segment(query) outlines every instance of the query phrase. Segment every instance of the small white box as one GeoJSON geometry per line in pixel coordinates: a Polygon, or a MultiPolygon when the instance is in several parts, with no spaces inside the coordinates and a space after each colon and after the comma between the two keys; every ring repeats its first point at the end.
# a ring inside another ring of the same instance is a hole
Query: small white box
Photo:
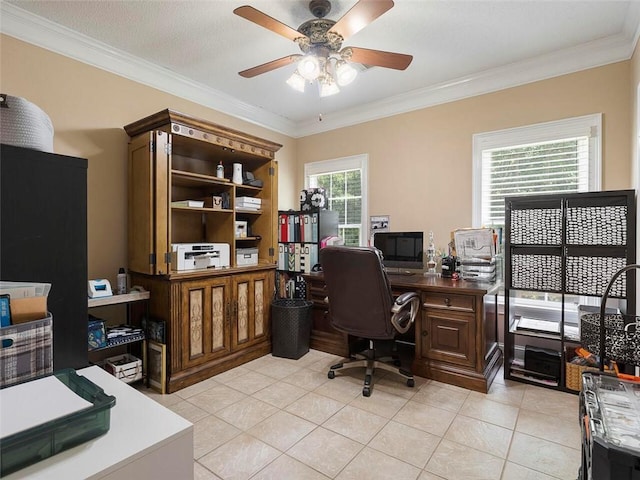
{"type": "Polygon", "coordinates": [[[258,265],[258,248],[240,248],[236,250],[237,266],[243,266],[258,265]]]}
{"type": "Polygon", "coordinates": [[[246,197],[236,197],[236,205],[238,206],[242,205],[243,206],[252,206],[255,208],[260,208],[261,206],[261,200],[260,198],[252,197],[248,197],[244,196],[246,197]]]}
{"type": "Polygon", "coordinates": [[[247,229],[248,231],[247,221],[235,221],[235,238],[246,238],[247,236],[247,229]]]}
{"type": "Polygon", "coordinates": [[[142,379],[142,361],[136,357],[127,353],[121,355],[110,357],[105,360],[104,369],[119,379],[126,383],[130,383],[142,379]]]}

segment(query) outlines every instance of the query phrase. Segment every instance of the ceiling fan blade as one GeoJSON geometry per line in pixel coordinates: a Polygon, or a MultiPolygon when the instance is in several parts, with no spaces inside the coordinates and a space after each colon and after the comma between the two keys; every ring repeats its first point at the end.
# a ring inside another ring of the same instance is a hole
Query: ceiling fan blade
{"type": "Polygon", "coordinates": [[[297,61],[303,55],[297,54],[280,58],[252,68],[239,72],[239,74],[245,78],[252,78],[256,76],[288,65],[297,61]]]}
{"type": "Polygon", "coordinates": [[[328,31],[340,34],[345,39],[353,35],[359,31],[394,6],[393,0],[360,0],[328,31]]]}
{"type": "Polygon", "coordinates": [[[343,50],[346,58],[353,62],[371,66],[377,66],[400,70],[405,70],[410,64],[413,58],[411,55],[354,47],[348,47],[343,50]],[[351,51],[350,59],[348,50],[351,51]]]}
{"type": "Polygon", "coordinates": [[[305,36],[293,28],[292,28],[250,6],[242,6],[232,10],[235,14],[269,30],[270,30],[293,41],[297,38],[305,36]]]}

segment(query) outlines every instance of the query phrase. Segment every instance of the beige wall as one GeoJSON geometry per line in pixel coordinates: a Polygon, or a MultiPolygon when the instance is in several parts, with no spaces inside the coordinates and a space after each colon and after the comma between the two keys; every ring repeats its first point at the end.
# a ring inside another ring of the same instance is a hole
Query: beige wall
{"type": "MultiPolygon", "coordinates": [[[[299,139],[297,150],[300,163],[336,158],[365,153],[369,155],[369,215],[390,215],[391,228],[395,230],[434,230],[437,247],[445,247],[452,229],[471,226],[472,218],[472,134],[595,113],[602,113],[604,133],[603,150],[603,189],[622,189],[631,187],[630,139],[630,62],[621,62],[615,64],[433,107],[330,132],[299,139]]],[[[298,177],[301,187],[303,171],[299,164],[298,177]]]]}
{"type": "Polygon", "coordinates": [[[640,156],[639,147],[640,125],[640,48],[636,44],[636,48],[631,60],[631,70],[630,93],[632,99],[630,115],[632,125],[631,132],[631,153],[633,169],[633,177],[635,189],[640,185],[640,156]]]}
{"type": "Polygon", "coordinates": [[[280,193],[285,199],[297,197],[293,192],[295,143],[293,139],[149,87],[3,35],[0,39],[0,91],[7,94],[23,97],[36,104],[48,114],[54,126],[54,149],[55,153],[88,158],[88,278],[108,278],[115,283],[118,266],[126,266],[127,178],[127,147],[128,137],[122,127],[134,121],[167,108],[202,118],[282,144],[283,148],[278,152],[280,193]]]}
{"type": "Polygon", "coordinates": [[[55,127],[54,150],[58,153],[88,158],[89,278],[115,278],[117,267],[126,265],[126,153],[128,137],[121,126],[168,107],[283,144],[277,155],[279,166],[279,208],[297,207],[298,191],[303,185],[303,163],[365,153],[370,156],[369,215],[389,214],[393,229],[434,230],[438,247],[445,246],[450,230],[471,225],[471,137],[476,133],[594,113],[603,113],[604,139],[603,153],[604,189],[631,188],[632,115],[629,110],[632,102],[632,76],[635,85],[640,77],[637,55],[632,62],[624,62],[450,103],[296,140],[17,40],[7,36],[0,36],[0,92],[27,98],[48,113],[55,127]]]}

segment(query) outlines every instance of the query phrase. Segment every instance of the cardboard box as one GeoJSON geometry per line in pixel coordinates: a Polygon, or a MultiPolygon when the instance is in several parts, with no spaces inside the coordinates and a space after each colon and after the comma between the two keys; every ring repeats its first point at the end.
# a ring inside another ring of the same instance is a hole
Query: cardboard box
{"type": "Polygon", "coordinates": [[[10,303],[12,324],[18,324],[28,322],[44,318],[47,316],[47,297],[41,296],[42,297],[11,298],[10,303]]]}
{"type": "Polygon", "coordinates": [[[237,266],[252,266],[258,264],[258,248],[237,248],[236,251],[236,261],[237,266]]]}

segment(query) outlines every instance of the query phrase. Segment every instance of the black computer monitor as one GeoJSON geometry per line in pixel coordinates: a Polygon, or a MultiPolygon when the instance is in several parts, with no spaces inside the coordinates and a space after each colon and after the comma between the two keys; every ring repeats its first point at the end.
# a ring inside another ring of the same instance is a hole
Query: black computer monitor
{"type": "Polygon", "coordinates": [[[423,250],[424,238],[423,232],[376,232],[374,235],[374,247],[381,251],[383,256],[383,264],[390,273],[397,272],[401,273],[412,270],[423,270],[424,248],[423,250]]]}

